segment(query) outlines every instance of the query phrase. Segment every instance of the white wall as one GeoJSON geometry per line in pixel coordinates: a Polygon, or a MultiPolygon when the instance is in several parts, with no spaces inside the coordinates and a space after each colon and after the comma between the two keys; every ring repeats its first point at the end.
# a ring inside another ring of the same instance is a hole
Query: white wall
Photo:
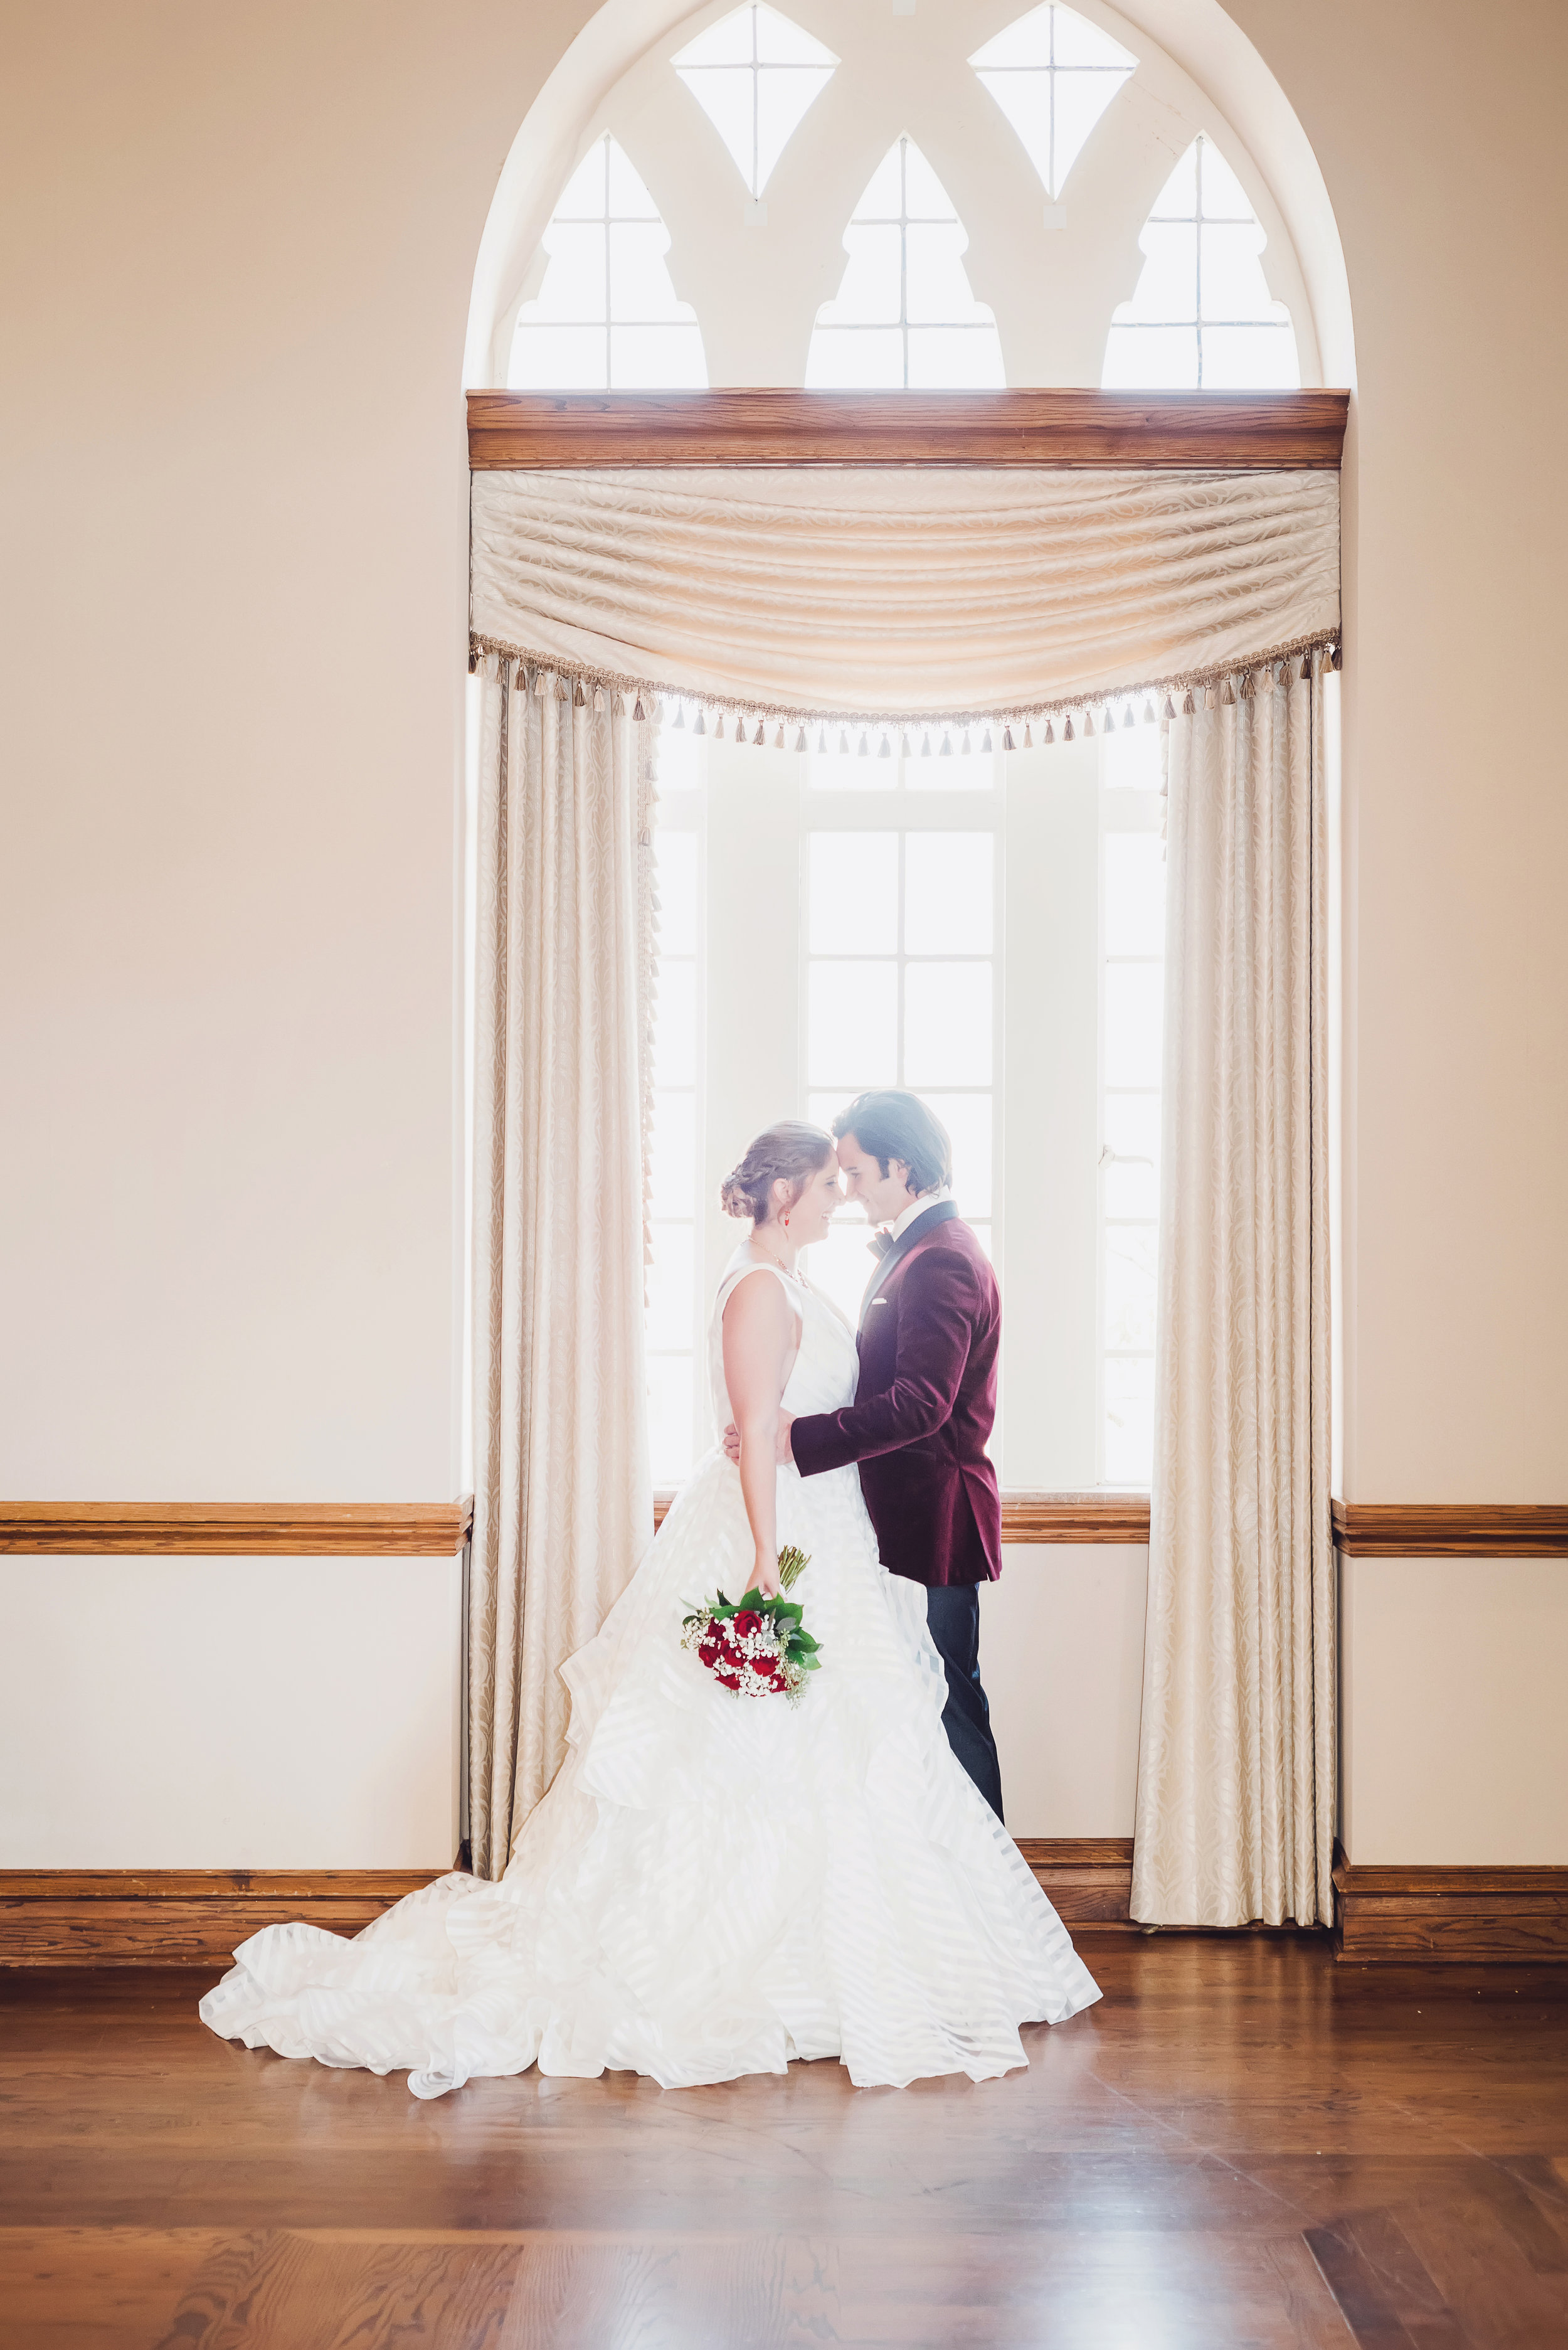
{"type": "Polygon", "coordinates": [[[1568,1866],[1568,1562],[1548,1559],[1341,1559],[1345,1846],[1356,1864],[1568,1866]]]}
{"type": "MultiPolygon", "coordinates": [[[[0,98],[1,531],[0,1017],[0,1490],[37,1498],[447,1500],[459,1489],[459,823],[466,491],[460,388],[473,261],[518,123],[590,14],[585,0],[471,0],[459,15],[394,0],[275,0],[264,10],[68,0],[14,15],[0,98]]],[[[1568,481],[1559,456],[1568,321],[1552,274],[1568,228],[1568,14],[1556,0],[1127,0],[1240,121],[1251,39],[1283,90],[1279,134],[1249,129],[1255,161],[1309,139],[1337,216],[1355,310],[1355,400],[1346,480],[1344,869],[1344,1490],[1363,1501],[1561,1501],[1568,1412],[1568,1092],[1560,1082],[1568,1018],[1568,806],[1549,731],[1567,620],[1568,481]]],[[[250,1721],[276,1691],[252,1659],[285,1654],[296,1602],[284,1568],[261,1561],[252,1627],[192,1660],[250,1721]]],[[[65,1662],[42,1664],[31,1723],[0,1721],[0,1783],[54,1769],[76,1732],[65,1662]]],[[[1507,1846],[1542,1750],[1502,1677],[1470,1743],[1499,1768],[1496,1848],[1507,1846]]],[[[114,1633],[125,1685],[159,1673],[170,1639],[163,1565],[112,1563],[144,1602],[114,1633]]],[[[1376,1644],[1355,1659],[1357,1721],[1381,1717],[1412,1679],[1442,1699],[1443,1659],[1376,1644]]],[[[168,1787],[124,1824],[125,1859],[214,1859],[168,1787]]],[[[358,1752],[424,1684],[374,1686],[345,1646],[334,1671],[358,1752]]],[[[1497,1626],[1521,1667],[1551,1644],[1560,1565],[1519,1580],[1519,1612],[1497,1626]]],[[[411,1658],[428,1623],[418,1561],[380,1602],[411,1658]]],[[[41,1659],[66,1656],[89,1619],[67,1594],[32,1638],[41,1659]]],[[[1400,1835],[1431,1849],[1448,1797],[1437,1779],[1400,1835]]],[[[625,57],[595,91],[591,36],[579,46],[585,114],[607,99],[625,57]]],[[[106,1780],[126,1745],[116,1718],[96,1750],[106,1780]]],[[[7,1572],[41,1589],[59,1562],[24,1559],[7,1572]]],[[[972,22],[980,39],[996,11],[921,0],[972,22]]],[[[651,40],[671,16],[626,1],[651,40]]],[[[1303,174],[1296,159],[1273,184],[1282,210],[1303,174]]],[[[1308,279],[1321,265],[1292,218],[1308,279]]]]}
{"type": "Polygon", "coordinates": [[[457,1851],[459,1561],[425,1558],[126,1557],[0,1557],[0,1867],[450,1868],[457,1851]]]}
{"type": "Polygon", "coordinates": [[[981,1663],[998,1745],[1008,1826],[1015,1835],[1030,1837],[1126,1837],[1133,1834],[1148,1554],[1146,1546],[1100,1545],[1006,1545],[1001,1579],[981,1591],[981,1663]]]}

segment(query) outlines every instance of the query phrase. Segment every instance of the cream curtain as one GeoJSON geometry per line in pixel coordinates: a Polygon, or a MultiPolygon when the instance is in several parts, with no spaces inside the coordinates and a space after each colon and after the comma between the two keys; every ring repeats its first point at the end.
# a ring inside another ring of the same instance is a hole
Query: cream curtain
{"type": "Polygon", "coordinates": [[[1339,622],[1339,486],[1336,473],[786,467],[474,474],[471,626],[480,639],[606,681],[659,686],[740,712],[884,718],[1036,712],[1137,688],[1207,677],[1334,635],[1339,622]]]}
{"type": "Polygon", "coordinates": [[[1234,700],[1212,692],[1170,727],[1164,1092],[1154,1493],[1132,1909],[1140,1920],[1211,1926],[1330,1920],[1334,1766],[1333,1562],[1329,1514],[1324,761],[1320,666],[1293,661],[1257,673],[1234,700]]]}
{"type": "Polygon", "coordinates": [[[470,1831],[476,1874],[501,1876],[516,1833],[562,1760],[569,1708],[557,1666],[594,1634],[650,1538],[652,1505],[643,1414],[643,1150],[652,903],[648,874],[651,734],[610,694],[574,696],[569,681],[483,663],[477,922],[473,1221],[475,1499],[469,1637],[470,1831]]]}

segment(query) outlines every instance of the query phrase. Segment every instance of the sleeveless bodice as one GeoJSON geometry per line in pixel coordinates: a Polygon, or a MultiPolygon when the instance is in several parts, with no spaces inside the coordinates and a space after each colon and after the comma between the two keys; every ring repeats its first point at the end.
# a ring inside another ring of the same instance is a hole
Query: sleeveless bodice
{"type": "Polygon", "coordinates": [[[722,1356],[722,1321],[725,1305],[741,1279],[754,1276],[777,1280],[800,1325],[800,1347],[782,1399],[783,1409],[793,1416],[840,1409],[855,1401],[859,1360],[854,1336],[838,1312],[815,1288],[799,1284],[774,1264],[761,1264],[743,1243],[729,1263],[718,1289],[709,1331],[709,1362],[716,1425],[721,1430],[733,1417],[724,1380],[722,1356]]]}

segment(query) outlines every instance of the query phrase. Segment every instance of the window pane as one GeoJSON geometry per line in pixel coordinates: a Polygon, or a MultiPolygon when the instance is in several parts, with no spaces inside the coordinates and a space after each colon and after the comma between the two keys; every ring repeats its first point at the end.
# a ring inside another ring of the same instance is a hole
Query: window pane
{"type": "Polygon", "coordinates": [[[1198,232],[1195,225],[1148,222],[1141,233],[1139,241],[1145,262],[1133,297],[1116,313],[1116,323],[1188,321],[1198,317],[1198,232]]]}
{"type": "MultiPolygon", "coordinates": [[[[1004,68],[981,71],[978,77],[991,93],[1017,134],[1047,192],[1051,192],[1050,142],[1050,102],[1051,77],[1048,72],[1029,69],[1016,70],[1004,68]]],[[[1000,48],[1000,38],[981,54],[988,54],[1000,48]]]]}
{"type": "Polygon", "coordinates": [[[606,210],[607,164],[605,141],[597,139],[569,180],[557,206],[555,218],[560,220],[602,219],[606,210]]]}
{"type": "Polygon", "coordinates": [[[660,1086],[690,1087],[695,1083],[695,967],[689,962],[660,960],[655,1024],[654,1065],[656,1082],[660,1086]]]}
{"type": "Polygon", "coordinates": [[[992,1057],[992,972],[988,962],[944,964],[911,963],[906,969],[905,1082],[911,1087],[991,1084],[992,1057]]]}
{"type": "Polygon", "coordinates": [[[890,962],[813,962],[809,968],[808,1076],[813,1086],[844,1086],[854,1089],[897,1082],[897,964],[890,962]]]}
{"type": "Polygon", "coordinates": [[[612,218],[658,222],[659,218],[657,206],[644,182],[618,141],[611,138],[607,140],[607,212],[612,218]]]}
{"type": "Polygon", "coordinates": [[[1064,5],[1054,9],[1053,56],[1060,76],[1061,68],[1120,67],[1130,74],[1137,63],[1136,57],[1102,29],[1064,5]]]}
{"type": "Polygon", "coordinates": [[[1108,955],[1163,956],[1166,868],[1163,841],[1153,833],[1108,833],[1104,838],[1106,951],[1108,955]]]}
{"type": "Polygon", "coordinates": [[[891,833],[816,833],[810,837],[810,950],[815,953],[892,954],[898,951],[898,837],[891,833]]]}
{"type": "Polygon", "coordinates": [[[808,352],[805,386],[815,389],[903,389],[903,336],[897,327],[886,329],[864,330],[817,328],[814,332],[808,352]]]}
{"type": "MultiPolygon", "coordinates": [[[[1059,195],[1079,153],[1130,71],[1127,73],[1098,72],[1058,73],[1054,77],[1055,99],[1054,184],[1050,192],[1059,195]]],[[[1061,36],[1058,32],[1058,59],[1060,63],[1061,36]]],[[[1066,12],[1058,15],[1060,26],[1066,12]]]]}
{"type": "Polygon", "coordinates": [[[1154,1342],[1156,1281],[1156,1234],[1153,1227],[1112,1226],[1106,1227],[1105,1253],[1105,1344],[1111,1349],[1152,1349],[1154,1342]]]}
{"type": "Polygon", "coordinates": [[[697,946],[697,841],[695,833],[660,829],[655,833],[657,889],[659,900],[659,945],[661,955],[694,956],[697,946]]]}
{"type": "Polygon", "coordinates": [[[1251,220],[1255,218],[1251,203],[1231,166],[1206,136],[1200,141],[1202,163],[1201,184],[1202,213],[1206,220],[1251,220]]]}
{"type": "Polygon", "coordinates": [[[606,331],[603,327],[533,327],[520,321],[514,345],[508,381],[513,389],[607,390],[607,358],[606,331]]]}
{"type": "Polygon", "coordinates": [[[1150,1482],[1153,1453],[1154,1364],[1152,1356],[1107,1357],[1105,1366],[1104,1471],[1107,1483],[1146,1486],[1150,1482]]]}
{"type": "Polygon", "coordinates": [[[823,305],[818,315],[821,328],[897,324],[900,316],[902,235],[897,224],[849,225],[843,236],[847,260],[836,296],[823,305]]]}
{"type": "Polygon", "coordinates": [[[782,151],[811,104],[831,78],[832,68],[811,69],[795,68],[789,70],[760,73],[756,82],[758,165],[756,193],[762,193],[782,151]]]}
{"type": "Polygon", "coordinates": [[[1105,968],[1105,1082],[1107,1087],[1158,1087],[1161,1077],[1163,966],[1157,964],[1111,964],[1105,968]]]}
{"type": "Polygon", "coordinates": [[[957,222],[910,225],[906,234],[906,286],[907,317],[911,324],[991,323],[990,314],[974,302],[961,258],[968,238],[957,222]]]}
{"type": "MultiPolygon", "coordinates": [[[[1159,791],[1161,781],[1160,737],[1157,726],[1140,724],[1130,730],[1125,728],[1101,738],[1101,780],[1107,788],[1159,791]]],[[[1141,719],[1141,704],[1137,704],[1137,713],[1141,719]]]]}
{"type": "Polygon", "coordinates": [[[705,778],[705,738],[695,737],[689,727],[677,728],[673,722],[680,705],[677,698],[667,698],[662,704],[662,718],[658,744],[657,779],[661,793],[701,789],[705,778]]]}
{"type": "Polygon", "coordinates": [[[1233,328],[1206,327],[1202,333],[1204,388],[1222,390],[1276,390],[1300,387],[1299,358],[1293,327],[1287,325],[1233,328]]]}
{"type": "MultiPolygon", "coordinates": [[[[748,188],[753,192],[753,77],[749,36],[745,44],[746,62],[732,67],[705,66],[684,69],[679,63],[675,68],[707,115],[732,156],[748,188]]],[[[683,55],[694,55],[700,44],[694,42],[683,55]]]]}
{"type": "Polygon", "coordinates": [[[1103,388],[1131,390],[1160,389],[1190,390],[1198,388],[1198,338],[1195,327],[1135,327],[1113,325],[1108,333],[1102,379],[1103,388]]]}
{"type": "Polygon", "coordinates": [[[644,323],[678,318],[690,322],[691,311],[678,303],[664,258],[670,244],[669,233],[660,220],[649,223],[618,224],[610,229],[610,296],[612,319],[644,323]]]}
{"type": "Polygon", "coordinates": [[[605,320],[607,288],[604,227],[600,224],[572,225],[553,223],[545,234],[545,248],[550,258],[536,302],[524,306],[520,324],[605,320]]]}
{"type": "Polygon", "coordinates": [[[853,1092],[842,1091],[814,1093],[809,1094],[806,1115],[809,1120],[830,1133],[834,1119],[854,1098],[853,1092]]]}
{"type": "Polygon", "coordinates": [[[1002,389],[1006,382],[997,329],[988,323],[979,328],[929,327],[909,330],[909,381],[910,389],[938,390],[1002,389]]]}
{"type": "MultiPolygon", "coordinates": [[[[995,756],[974,750],[967,756],[961,751],[963,731],[938,726],[910,728],[911,757],[904,763],[904,779],[907,789],[969,791],[994,789],[996,782],[995,756]],[[950,753],[943,756],[941,747],[944,738],[950,743],[950,753]]],[[[984,737],[971,730],[971,744],[984,737]]]]}
{"type": "Polygon", "coordinates": [[[929,1091],[923,1096],[929,1107],[947,1128],[953,1149],[953,1188],[967,1219],[988,1218],[992,1212],[992,1168],[993,1097],[990,1094],[946,1094],[929,1091]]]}
{"type": "Polygon", "coordinates": [[[841,754],[836,748],[843,729],[807,729],[809,742],[814,745],[821,733],[826,733],[830,747],[826,752],[811,751],[808,775],[809,788],[815,790],[892,790],[896,786],[898,761],[893,757],[879,757],[880,738],[867,730],[868,747],[865,757],[858,754],[859,732],[848,733],[850,750],[841,754]]]}
{"type": "Polygon", "coordinates": [[[699,329],[693,323],[611,328],[610,337],[612,388],[616,389],[703,389],[708,384],[705,357],[699,329]]]}
{"type": "Polygon", "coordinates": [[[870,1246],[869,1227],[857,1210],[852,1216],[842,1211],[833,1223],[826,1240],[804,1252],[801,1262],[808,1279],[837,1305],[853,1328],[857,1324],[864,1291],[875,1270],[876,1259],[870,1246]]]}
{"type": "Polygon", "coordinates": [[[689,1223],[656,1223],[653,1228],[653,1261],[648,1271],[647,1337],[650,1349],[691,1348],[693,1341],[693,1227],[689,1223]]]}
{"type": "Polygon", "coordinates": [[[1103,1160],[1103,1211],[1107,1218],[1153,1218],[1158,1214],[1160,1102],[1158,1095],[1106,1095],[1104,1105],[1104,1145],[1114,1156],[1103,1160]]]}
{"type": "Polygon", "coordinates": [[[992,948],[994,901],[994,857],[992,835],[968,831],[961,834],[911,833],[906,837],[905,951],[909,954],[989,954],[992,948]]]}
{"type": "Polygon", "coordinates": [[[1260,260],[1265,241],[1261,224],[1205,224],[1202,238],[1201,317],[1234,323],[1257,319],[1277,322],[1277,311],[1270,297],[1260,260]]]}
{"type": "Polygon", "coordinates": [[[655,1094],[651,1156],[651,1197],[653,1216],[685,1218],[693,1213],[695,1180],[695,1096],[691,1093],[659,1092],[655,1094]]]}
{"type": "Polygon", "coordinates": [[[680,1483],[691,1470],[693,1454],[693,1363],[691,1355],[651,1356],[647,1363],[651,1474],[656,1487],[680,1483]]]}

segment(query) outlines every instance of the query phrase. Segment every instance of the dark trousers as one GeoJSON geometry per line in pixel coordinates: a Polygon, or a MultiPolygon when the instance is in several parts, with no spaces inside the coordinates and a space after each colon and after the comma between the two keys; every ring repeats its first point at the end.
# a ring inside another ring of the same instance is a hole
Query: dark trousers
{"type": "Polygon", "coordinates": [[[977,1586],[927,1587],[928,1627],[945,1667],[948,1693],[942,1721],[952,1752],[1000,1820],[1003,1816],[999,1760],[990,1723],[988,1701],[981,1680],[979,1664],[979,1594],[977,1586]]]}

